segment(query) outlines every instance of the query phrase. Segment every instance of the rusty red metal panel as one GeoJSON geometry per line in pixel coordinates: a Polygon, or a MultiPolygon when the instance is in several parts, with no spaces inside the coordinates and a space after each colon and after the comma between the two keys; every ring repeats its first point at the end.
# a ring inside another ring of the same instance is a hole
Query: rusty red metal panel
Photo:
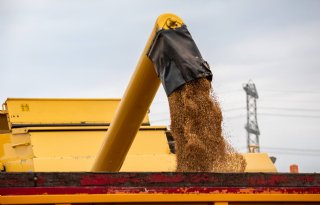
{"type": "Polygon", "coordinates": [[[203,187],[170,187],[148,188],[134,187],[130,188],[122,187],[31,187],[27,188],[26,187],[22,188],[0,188],[1,195],[31,195],[54,194],[117,194],[121,193],[134,194],[159,194],[157,193],[166,194],[179,194],[204,193],[208,194],[210,193],[217,194],[221,193],[226,194],[263,194],[270,193],[275,194],[275,193],[298,194],[320,194],[319,188],[300,188],[302,187],[290,188],[285,187],[279,188],[245,188],[223,187],[211,187],[207,188],[203,187]]]}
{"type": "Polygon", "coordinates": [[[291,193],[320,194],[320,174],[313,174],[263,173],[178,173],[174,172],[156,173],[138,173],[134,172],[128,173],[82,173],[78,172],[72,173],[61,172],[57,173],[0,173],[0,195],[51,194],[66,194],[85,193],[89,194],[114,193],[249,193],[266,193],[291,193]]]}

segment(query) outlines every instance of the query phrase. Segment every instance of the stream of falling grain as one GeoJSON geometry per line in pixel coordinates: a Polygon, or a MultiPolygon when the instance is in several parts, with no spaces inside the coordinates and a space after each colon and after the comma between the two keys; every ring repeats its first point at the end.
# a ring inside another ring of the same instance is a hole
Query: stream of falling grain
{"type": "Polygon", "coordinates": [[[236,152],[223,136],[222,131],[222,113],[218,102],[211,95],[212,90],[210,81],[205,78],[200,78],[184,85],[175,91],[168,97],[170,110],[171,122],[171,131],[175,140],[177,163],[177,171],[184,172],[243,172],[246,166],[246,162],[242,155],[236,152]]]}

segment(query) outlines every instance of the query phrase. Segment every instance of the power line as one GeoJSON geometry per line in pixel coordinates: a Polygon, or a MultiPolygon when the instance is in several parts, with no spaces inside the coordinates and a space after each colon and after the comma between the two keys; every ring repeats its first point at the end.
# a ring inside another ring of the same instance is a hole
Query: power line
{"type": "MultiPolygon", "coordinates": [[[[320,94],[320,91],[318,90],[275,90],[263,89],[259,89],[260,93],[263,92],[267,92],[284,93],[293,93],[310,94],[320,94]]],[[[234,90],[230,90],[220,91],[222,92],[217,91],[214,93],[221,95],[234,93],[238,93],[242,92],[241,89],[232,89],[234,90]]]]}
{"type": "MultiPolygon", "coordinates": [[[[320,101],[315,101],[317,100],[312,101],[308,100],[309,101],[293,100],[295,101],[288,99],[280,99],[276,98],[277,103],[278,102],[282,102],[299,103],[306,103],[319,104],[320,102],[320,101]]],[[[240,100],[239,102],[240,99],[234,100],[230,103],[230,101],[226,102],[224,100],[220,100],[224,98],[221,98],[219,101],[225,104],[239,104],[240,100]]],[[[271,99],[274,103],[275,99],[274,97],[268,97],[262,96],[263,100],[262,100],[263,102],[267,101],[271,101],[271,99]]],[[[164,101],[159,100],[161,101],[156,101],[152,102],[153,105],[164,104],[168,104],[168,101],[164,101]]],[[[217,95],[219,98],[220,94],[224,94],[222,93],[217,93],[219,95],[217,95]]]]}
{"type": "Polygon", "coordinates": [[[311,94],[320,94],[320,91],[316,90],[270,90],[266,89],[268,90],[262,90],[259,92],[263,91],[261,92],[270,92],[285,93],[297,93],[308,94],[306,93],[311,94]]]}
{"type": "MultiPolygon", "coordinates": [[[[294,108],[278,107],[259,107],[258,111],[259,110],[281,110],[290,111],[307,112],[320,112],[320,109],[314,108],[316,109],[310,108],[312,109],[306,108],[294,108]]],[[[223,112],[230,112],[240,110],[245,110],[245,107],[234,107],[236,108],[222,109],[223,112]]]]}
{"type": "MultiPolygon", "coordinates": [[[[320,115],[302,115],[288,114],[272,113],[259,113],[259,116],[265,116],[282,117],[299,118],[307,118],[316,119],[320,119],[320,115]]],[[[239,114],[241,115],[229,116],[223,116],[227,119],[235,119],[243,117],[245,117],[245,114],[239,114]]],[[[170,118],[166,118],[164,119],[154,120],[151,122],[159,122],[166,121],[170,120],[170,118]]]]}
{"type": "Polygon", "coordinates": [[[272,153],[278,155],[282,155],[280,154],[287,155],[293,155],[306,156],[310,156],[319,157],[320,155],[320,153],[316,154],[318,153],[306,153],[300,152],[302,153],[295,152],[297,153],[293,152],[277,151],[267,151],[268,153],[272,153]]]}
{"type": "MultiPolygon", "coordinates": [[[[265,110],[263,109],[270,110],[280,110],[293,111],[310,112],[320,112],[320,109],[314,108],[316,109],[310,108],[312,109],[306,108],[294,108],[278,107],[259,107],[259,110],[265,110]]],[[[240,110],[245,110],[245,107],[234,107],[236,108],[223,109],[222,107],[222,111],[225,112],[230,112],[240,110]]],[[[152,112],[153,114],[158,113],[156,114],[168,113],[170,112],[152,112]]]]}
{"type": "MultiPolygon", "coordinates": [[[[291,155],[308,156],[320,156],[320,149],[308,149],[294,148],[276,147],[271,147],[261,146],[261,150],[268,153],[278,154],[281,155],[281,154],[286,155],[291,155]]],[[[247,148],[243,147],[239,147],[235,149],[239,151],[239,152],[243,151],[247,148]]]]}
{"type": "Polygon", "coordinates": [[[264,146],[260,148],[263,148],[261,149],[277,150],[284,151],[299,152],[318,152],[319,155],[320,153],[320,149],[309,149],[309,148],[307,149],[303,148],[305,149],[299,148],[293,148],[277,147],[268,147],[264,146]]]}
{"type": "Polygon", "coordinates": [[[305,99],[304,101],[298,100],[286,99],[282,99],[271,97],[261,97],[264,99],[261,101],[265,102],[269,102],[267,101],[271,102],[269,101],[275,102],[275,100],[278,102],[289,102],[290,104],[295,103],[302,103],[315,104],[319,104],[320,102],[319,100],[310,100],[312,101],[308,100],[306,101],[305,99]]]}
{"type": "MultiPolygon", "coordinates": [[[[316,119],[320,119],[320,115],[297,115],[281,114],[264,113],[259,113],[259,116],[265,116],[282,117],[299,118],[307,118],[316,119]]],[[[227,119],[235,119],[243,117],[245,117],[244,113],[239,115],[233,116],[223,116],[227,119]]],[[[152,122],[160,122],[169,121],[170,119],[171,118],[166,118],[164,119],[152,120],[152,122]]]]}
{"type": "Polygon", "coordinates": [[[315,109],[299,108],[292,108],[276,107],[261,107],[258,109],[264,109],[279,110],[293,111],[297,111],[310,112],[320,112],[320,109],[315,109]]]}
{"type": "Polygon", "coordinates": [[[320,118],[320,115],[301,115],[287,114],[271,113],[259,113],[259,116],[268,116],[283,117],[287,117],[302,118],[312,118],[316,119],[320,118]]]}

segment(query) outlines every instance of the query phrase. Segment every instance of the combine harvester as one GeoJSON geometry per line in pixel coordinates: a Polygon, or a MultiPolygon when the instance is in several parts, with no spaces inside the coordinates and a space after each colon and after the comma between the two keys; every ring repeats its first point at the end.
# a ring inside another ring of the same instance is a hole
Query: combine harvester
{"type": "Polygon", "coordinates": [[[266,153],[256,153],[244,154],[247,164],[245,173],[174,172],[176,168],[174,142],[172,136],[165,126],[151,126],[147,114],[150,105],[159,86],[160,82],[153,65],[147,54],[156,36],[157,32],[163,29],[175,29],[182,26],[183,22],[178,16],[171,14],[162,14],[157,21],[122,100],[116,99],[28,99],[10,98],[3,104],[0,116],[0,204],[159,204],[206,204],[225,205],[229,204],[238,205],[251,204],[320,204],[320,174],[303,174],[277,173],[276,169],[266,153]]]}

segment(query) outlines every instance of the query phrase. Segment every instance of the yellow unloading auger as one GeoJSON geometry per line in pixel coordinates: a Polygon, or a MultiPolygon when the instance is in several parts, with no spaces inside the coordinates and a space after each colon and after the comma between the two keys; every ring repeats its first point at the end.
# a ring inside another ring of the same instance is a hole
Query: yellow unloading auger
{"type": "Polygon", "coordinates": [[[107,171],[116,172],[120,170],[129,149],[150,106],[160,84],[160,80],[155,71],[152,61],[148,58],[147,54],[152,44],[157,32],[162,29],[171,29],[181,27],[183,24],[183,20],[179,17],[173,14],[161,14],[158,18],[136,67],[136,69],[129,83],[124,95],[112,121],[109,129],[102,143],[92,167],[92,171],[107,171]]]}

